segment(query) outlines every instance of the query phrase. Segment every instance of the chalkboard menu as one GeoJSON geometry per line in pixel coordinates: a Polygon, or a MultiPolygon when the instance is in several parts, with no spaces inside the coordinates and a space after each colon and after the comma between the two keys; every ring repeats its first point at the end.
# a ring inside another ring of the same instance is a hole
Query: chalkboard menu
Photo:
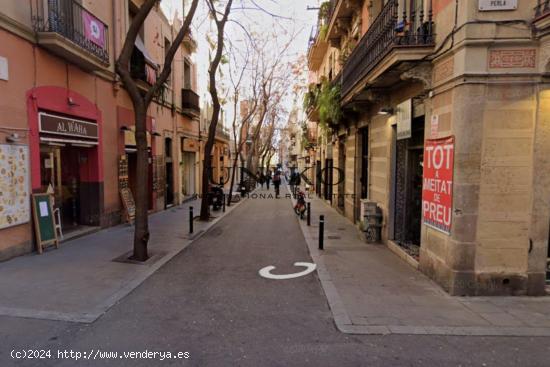
{"type": "Polygon", "coordinates": [[[135,220],[135,204],[133,196],[131,190],[128,188],[123,188],[121,189],[120,190],[120,194],[123,205],[124,206],[125,214],[127,221],[131,223],[135,220]]]}
{"type": "Polygon", "coordinates": [[[45,193],[43,194],[32,194],[32,202],[35,233],[36,237],[37,249],[39,253],[43,253],[43,248],[48,245],[53,244],[58,248],[59,244],[55,227],[55,221],[51,204],[53,195],[45,193]]]}

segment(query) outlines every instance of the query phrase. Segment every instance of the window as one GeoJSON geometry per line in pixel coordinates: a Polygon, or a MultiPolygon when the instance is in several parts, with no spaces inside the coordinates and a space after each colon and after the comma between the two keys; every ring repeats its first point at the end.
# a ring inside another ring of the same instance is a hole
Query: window
{"type": "Polygon", "coordinates": [[[191,81],[192,75],[191,70],[192,66],[188,60],[185,60],[184,63],[183,83],[184,90],[185,89],[192,89],[192,79],[191,81]]]}
{"type": "MultiPolygon", "coordinates": [[[[166,60],[168,54],[169,48],[170,50],[171,43],[168,39],[168,38],[165,37],[164,40],[164,56],[165,54],[164,60],[166,60]]],[[[166,81],[166,84],[170,84],[171,77],[171,73],[170,73],[166,81]]]]}

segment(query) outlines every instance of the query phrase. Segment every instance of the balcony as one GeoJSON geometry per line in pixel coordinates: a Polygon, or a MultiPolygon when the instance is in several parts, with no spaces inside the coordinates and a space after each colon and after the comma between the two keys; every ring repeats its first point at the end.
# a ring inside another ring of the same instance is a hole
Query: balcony
{"type": "Polygon", "coordinates": [[[361,12],[362,2],[359,0],[330,0],[330,4],[328,12],[328,21],[327,38],[334,47],[338,47],[341,37],[347,33],[350,28],[353,15],[361,12]]]}
{"type": "Polygon", "coordinates": [[[86,70],[90,71],[103,69],[109,65],[109,51],[108,45],[109,37],[108,26],[74,0],[32,0],[31,5],[31,17],[34,30],[37,34],[38,44],[55,54],[77,65],[86,70]]]}
{"type": "Polygon", "coordinates": [[[200,100],[199,95],[194,92],[193,90],[184,88],[182,91],[182,99],[181,103],[182,109],[182,114],[186,115],[192,118],[200,117],[200,100]]]}
{"type": "Polygon", "coordinates": [[[317,100],[320,92],[321,84],[316,84],[312,83],[309,87],[304,97],[304,109],[306,110],[307,116],[309,121],[318,122],[319,120],[319,111],[317,105],[317,100]]]}
{"type": "Polygon", "coordinates": [[[407,7],[405,11],[399,6],[400,0],[389,0],[352,52],[344,65],[342,73],[342,97],[344,103],[349,102],[350,98],[362,92],[368,86],[384,88],[392,85],[399,81],[401,73],[413,64],[417,63],[432,52],[434,45],[434,34],[432,18],[432,6],[431,1],[427,2],[427,12],[422,9],[418,11],[412,10],[407,7]]]}
{"type": "Polygon", "coordinates": [[[225,127],[219,123],[218,124],[216,127],[216,132],[215,137],[219,140],[227,141],[228,142],[231,140],[229,130],[225,127]]]}
{"type": "Polygon", "coordinates": [[[323,60],[325,54],[328,48],[328,44],[325,39],[325,31],[321,32],[325,26],[320,23],[318,25],[313,27],[310,36],[308,52],[308,67],[310,71],[318,70],[323,60]]]}
{"type": "Polygon", "coordinates": [[[550,29],[550,0],[537,0],[537,4],[534,10],[535,14],[533,24],[537,32],[545,34],[548,29],[550,29]]]}

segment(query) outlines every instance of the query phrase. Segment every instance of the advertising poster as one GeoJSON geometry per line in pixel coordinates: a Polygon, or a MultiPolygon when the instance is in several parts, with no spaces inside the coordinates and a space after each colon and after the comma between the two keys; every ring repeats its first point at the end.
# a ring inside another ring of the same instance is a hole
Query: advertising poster
{"type": "Polygon", "coordinates": [[[29,173],[28,162],[28,147],[23,145],[4,144],[0,144],[0,228],[4,228],[28,222],[30,218],[29,173]]]}
{"type": "Polygon", "coordinates": [[[453,181],[454,149],[454,136],[444,138],[426,140],[424,148],[423,173],[422,206],[422,213],[423,223],[445,233],[450,234],[451,229],[452,211],[453,181]]]}

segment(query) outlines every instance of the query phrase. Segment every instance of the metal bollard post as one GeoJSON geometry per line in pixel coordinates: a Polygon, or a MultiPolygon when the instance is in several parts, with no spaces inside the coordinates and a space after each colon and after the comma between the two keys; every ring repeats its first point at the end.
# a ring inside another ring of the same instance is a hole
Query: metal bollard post
{"type": "Polygon", "coordinates": [[[307,225],[310,226],[311,224],[311,203],[309,202],[307,202],[307,225]]]}
{"type": "Polygon", "coordinates": [[[223,197],[222,212],[224,212],[225,214],[226,208],[226,195],[224,192],[223,197]]]}
{"type": "Polygon", "coordinates": [[[324,215],[320,215],[319,226],[319,250],[323,250],[324,248],[324,215]]]}
{"type": "Polygon", "coordinates": [[[189,233],[192,234],[193,232],[193,206],[190,206],[189,209],[189,233]]]}

